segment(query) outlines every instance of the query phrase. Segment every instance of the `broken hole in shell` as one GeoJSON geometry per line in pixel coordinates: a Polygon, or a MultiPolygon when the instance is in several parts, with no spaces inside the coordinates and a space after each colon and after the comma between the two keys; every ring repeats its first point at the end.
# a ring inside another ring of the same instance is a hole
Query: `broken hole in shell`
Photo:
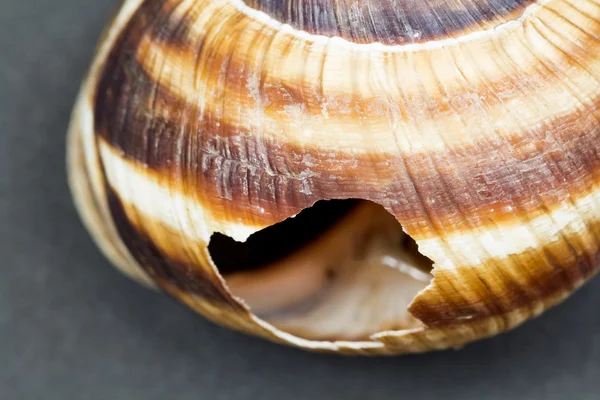
{"type": "Polygon", "coordinates": [[[244,242],[239,242],[219,233],[212,235],[209,250],[214,263],[226,282],[231,293],[245,303],[254,314],[281,330],[306,339],[315,340],[364,340],[373,334],[383,331],[415,328],[423,325],[406,310],[417,294],[429,284],[433,262],[419,252],[415,241],[403,231],[397,220],[380,205],[366,200],[321,200],[295,216],[253,234],[244,242]]]}

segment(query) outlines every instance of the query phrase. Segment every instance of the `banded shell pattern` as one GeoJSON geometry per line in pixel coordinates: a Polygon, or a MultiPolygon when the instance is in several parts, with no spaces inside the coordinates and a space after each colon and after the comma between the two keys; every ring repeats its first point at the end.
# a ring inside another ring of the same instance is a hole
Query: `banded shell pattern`
{"type": "Polygon", "coordinates": [[[590,0],[125,0],[100,42],[94,62],[80,94],[69,133],[69,177],[75,200],[88,229],[107,256],[122,270],[147,285],[160,288],[213,321],[273,340],[313,350],[357,354],[384,354],[427,351],[457,346],[513,328],[566,298],[598,270],[600,234],[600,1],[590,0]],[[434,262],[430,280],[419,283],[382,272],[378,281],[365,289],[371,275],[346,280],[353,292],[304,323],[322,326],[321,335],[259,317],[245,297],[231,294],[235,283],[219,272],[209,253],[210,240],[217,232],[241,242],[322,200],[363,199],[363,208],[343,218],[326,240],[343,240],[356,226],[387,227],[415,240],[419,253],[434,262]],[[391,316],[411,323],[385,323],[351,335],[336,333],[327,320],[336,318],[334,309],[349,307],[353,300],[367,311],[344,317],[344,332],[369,320],[379,310],[401,306],[403,313],[391,316]],[[408,298],[400,288],[403,284],[412,287],[408,298]]]}

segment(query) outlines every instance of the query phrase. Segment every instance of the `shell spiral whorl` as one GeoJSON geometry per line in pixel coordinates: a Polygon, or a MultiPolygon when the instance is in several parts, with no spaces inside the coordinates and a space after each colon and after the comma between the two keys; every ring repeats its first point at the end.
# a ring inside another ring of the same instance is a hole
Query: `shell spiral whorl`
{"type": "Polygon", "coordinates": [[[534,0],[376,0],[369,1],[337,0],[250,0],[244,2],[250,7],[263,12],[278,21],[289,25],[296,29],[312,34],[330,37],[341,37],[353,43],[369,43],[378,42],[388,45],[396,44],[419,43],[463,35],[467,32],[490,28],[517,18],[534,0]]]}
{"type": "Polygon", "coordinates": [[[457,346],[510,329],[561,301],[598,271],[600,243],[600,5],[597,0],[246,0],[126,0],[104,35],[75,109],[69,135],[69,176],[77,206],[92,235],[113,262],[139,280],[161,288],[214,321],[281,342],[315,350],[370,354],[417,352],[457,346]],[[272,269],[257,271],[261,275],[219,274],[208,248],[216,232],[239,241],[312,207],[318,200],[365,199],[359,209],[341,218],[321,240],[305,246],[272,269]],[[339,268],[334,278],[311,266],[347,263],[346,251],[355,252],[368,230],[404,237],[396,221],[417,244],[420,253],[433,261],[432,280],[420,284],[394,269],[339,268]],[[297,310],[279,317],[257,317],[251,301],[238,293],[248,293],[269,308],[314,285],[334,288],[330,299],[311,295],[316,311],[300,318],[297,310]],[[252,279],[263,286],[245,285],[252,279]]]}

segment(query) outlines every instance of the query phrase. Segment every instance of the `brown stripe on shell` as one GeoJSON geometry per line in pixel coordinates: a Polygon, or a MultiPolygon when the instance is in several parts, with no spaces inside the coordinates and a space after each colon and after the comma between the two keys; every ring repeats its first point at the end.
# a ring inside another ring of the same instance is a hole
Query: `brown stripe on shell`
{"type": "Polygon", "coordinates": [[[206,86],[208,102],[228,98],[223,110],[231,103],[253,108],[258,98],[265,115],[282,118],[286,107],[300,106],[308,116],[327,114],[327,120],[338,118],[346,122],[360,120],[359,116],[367,114],[372,123],[388,118],[388,103],[392,100],[405,109],[398,110],[406,120],[411,116],[411,109],[415,112],[429,110],[429,117],[457,114],[491,112],[499,106],[517,102],[525,98],[532,103],[519,117],[527,121],[525,112],[538,104],[542,89],[556,87],[558,91],[563,90],[564,73],[581,73],[586,80],[595,78],[589,64],[595,61],[592,49],[600,48],[599,37],[600,25],[594,16],[588,16],[568,3],[556,1],[542,8],[515,34],[505,35],[501,34],[463,46],[447,46],[443,49],[424,49],[412,52],[400,60],[398,54],[380,49],[371,53],[357,52],[350,48],[343,54],[336,54],[344,59],[328,61],[337,46],[323,47],[306,40],[294,40],[272,29],[246,31],[249,21],[234,13],[219,24],[213,21],[194,29],[202,32],[189,33],[202,11],[198,6],[182,12],[156,35],[150,31],[143,37],[128,34],[128,40],[134,42],[130,51],[137,51],[144,68],[158,69],[163,65],[152,61],[161,57],[169,66],[158,74],[175,88],[185,82],[183,93],[190,93],[190,102],[198,101],[203,93],[194,93],[193,85],[201,84],[206,86]],[[333,68],[342,66],[338,74],[343,77],[340,91],[331,88],[332,82],[319,82],[321,68],[333,68]],[[557,25],[562,37],[550,38],[539,31],[539,19],[557,25]],[[354,69],[359,80],[354,87],[345,80],[354,69]],[[172,71],[190,71],[180,77],[172,71]],[[386,82],[378,82],[382,73],[387,76],[386,82]],[[501,76],[486,76],[493,72],[501,72],[501,76]],[[574,28],[573,19],[581,26],[574,28]],[[556,9],[567,15],[564,19],[556,9]]]}
{"type": "MultiPolygon", "coordinates": [[[[457,264],[452,273],[438,268],[436,274],[448,275],[452,278],[435,282],[432,288],[421,295],[416,302],[422,308],[427,309],[429,303],[435,304],[434,309],[443,309],[444,305],[450,308],[464,311],[464,318],[486,318],[492,315],[503,315],[506,311],[532,306],[531,313],[535,313],[544,305],[541,299],[569,291],[578,286],[592,274],[597,266],[595,261],[590,261],[589,254],[596,254],[598,241],[594,235],[577,230],[558,239],[548,240],[543,237],[539,247],[528,249],[519,254],[510,254],[505,258],[488,259],[482,260],[481,265],[464,267],[460,265],[461,254],[447,254],[457,264]],[[445,284],[443,290],[438,289],[445,284]]],[[[163,254],[172,259],[179,260],[188,260],[189,249],[198,249],[207,244],[203,242],[196,242],[182,232],[174,232],[172,240],[163,238],[171,229],[156,223],[153,218],[140,214],[138,223],[141,227],[150,229],[152,243],[164,245],[163,254]]],[[[472,241],[473,250],[480,246],[478,232],[464,232],[472,241]]],[[[447,312],[442,312],[442,316],[432,316],[436,311],[431,311],[429,317],[441,325],[447,312]]],[[[596,221],[589,229],[597,233],[599,227],[596,221]]],[[[167,202],[162,205],[169,207],[167,202]]],[[[130,206],[135,208],[135,202],[130,206]]],[[[144,170],[140,168],[142,175],[144,170]]]]}
{"type": "MultiPolygon", "coordinates": [[[[243,218],[258,225],[271,224],[292,215],[322,198],[362,197],[387,205],[410,230],[414,220],[420,229],[423,220],[442,221],[435,227],[429,226],[427,234],[464,229],[505,219],[520,220],[540,214],[574,194],[587,192],[595,186],[598,156],[597,112],[581,110],[545,126],[537,126],[524,134],[506,139],[499,137],[461,147],[449,145],[447,149],[428,154],[390,155],[387,148],[380,154],[357,155],[350,151],[321,151],[304,145],[258,138],[255,132],[227,124],[219,115],[203,112],[147,76],[133,55],[141,32],[174,32],[144,25],[132,22],[124,37],[115,48],[100,83],[96,103],[96,129],[127,156],[172,176],[183,177],[188,192],[206,202],[217,215],[230,219],[243,218]],[[471,222],[463,218],[461,214],[471,215],[471,222]]],[[[366,138],[362,138],[348,148],[360,148],[366,138]]],[[[156,10],[154,20],[162,13],[156,10]]],[[[182,30],[188,24],[181,22],[182,30]]]]}
{"type": "MultiPolygon", "coordinates": [[[[410,307],[410,312],[428,326],[437,327],[462,323],[467,319],[472,322],[491,317],[502,316],[516,310],[535,314],[547,307],[546,300],[575,289],[597,272],[600,260],[598,241],[586,246],[579,243],[579,231],[558,241],[503,258],[490,258],[478,266],[458,266],[453,269],[434,269],[434,282],[424,292],[420,293],[410,307]]],[[[209,300],[228,301],[220,282],[205,272],[211,263],[208,259],[196,260],[190,253],[207,252],[205,243],[193,241],[182,232],[171,232],[171,229],[141,214],[136,217],[141,228],[136,228],[125,212],[121,203],[114,207],[116,196],[112,191],[111,210],[123,239],[137,259],[159,283],[163,281],[177,286],[184,292],[197,294],[209,300]],[[143,233],[140,229],[148,229],[148,233],[143,233]]],[[[599,231],[600,222],[596,222],[593,229],[599,231]]]]}
{"type": "MultiPolygon", "coordinates": [[[[592,72],[600,67],[592,56],[600,43],[595,33],[600,27],[597,21],[585,21],[577,19],[581,12],[567,7],[565,2],[561,7],[562,14],[581,23],[587,30],[584,36],[567,23],[559,26],[562,40],[556,40],[544,25],[535,18],[528,22],[527,38],[536,37],[540,55],[529,51],[537,63],[521,65],[521,53],[515,60],[498,57],[495,69],[502,72],[500,80],[465,81],[459,88],[448,89],[449,80],[440,78],[426,93],[420,89],[405,101],[392,96],[386,100],[384,87],[378,94],[348,92],[338,98],[318,98],[318,91],[303,90],[314,81],[294,78],[297,91],[283,81],[269,83],[270,73],[263,72],[265,82],[259,86],[247,72],[253,65],[236,64],[236,55],[213,54],[220,45],[202,43],[202,48],[211,48],[209,53],[191,52],[185,57],[180,50],[170,47],[154,53],[156,44],[143,42],[137,50],[143,69],[149,70],[155,80],[166,85],[173,95],[185,98],[178,106],[178,110],[197,108],[194,118],[201,121],[205,113],[219,124],[241,125],[263,137],[274,137],[281,141],[308,142],[321,148],[350,148],[365,152],[398,147],[405,151],[424,151],[436,146],[455,147],[486,137],[499,138],[514,136],[530,126],[545,123],[547,119],[561,117],[575,109],[594,108],[589,100],[597,96],[597,79],[592,72]],[[212,59],[215,66],[196,71],[190,57],[212,59]],[[220,77],[203,89],[191,89],[197,84],[196,73],[203,76],[200,82],[209,76],[220,77]],[[252,98],[249,87],[262,87],[262,92],[252,98]],[[169,61],[166,65],[153,63],[154,59],[169,61]],[[305,127],[311,131],[311,138],[304,138],[305,127]],[[531,70],[531,76],[523,70],[531,70]],[[327,103],[327,112],[322,109],[327,103]],[[516,62],[520,68],[512,67],[516,62]]],[[[487,56],[474,54],[466,60],[455,60],[462,73],[471,77],[472,63],[487,56]]],[[[220,35],[229,38],[223,49],[250,34],[244,31],[244,36],[220,35]]],[[[155,110],[160,113],[169,108],[168,99],[163,103],[158,95],[155,110]]],[[[558,18],[549,10],[559,2],[553,2],[545,8],[544,20],[557,21],[545,17],[558,18]]],[[[370,87],[372,82],[360,80],[355,87],[370,87]]],[[[402,82],[420,81],[409,74],[402,82]]],[[[495,41],[488,41],[486,46],[493,48],[495,41]]],[[[419,71],[428,71],[427,65],[423,64],[419,71]]],[[[318,59],[306,65],[319,64],[318,59]]],[[[460,81],[451,78],[452,85],[460,81]]],[[[245,46],[237,46],[244,53],[245,46]]],[[[489,72],[489,66],[481,69],[489,72]]]]}
{"type": "MultiPolygon", "coordinates": [[[[375,339],[384,343],[386,348],[392,351],[410,348],[414,351],[424,351],[435,349],[459,348],[463,345],[478,339],[486,338],[516,327],[528,319],[538,316],[544,309],[532,310],[527,306],[525,309],[517,309],[504,315],[472,320],[465,318],[459,323],[452,325],[447,325],[436,328],[431,327],[426,329],[409,332],[385,332],[375,335],[375,339]]],[[[545,301],[546,309],[556,305],[567,297],[569,293],[559,293],[545,301]]]]}
{"type": "MultiPolygon", "coordinates": [[[[145,31],[168,37],[173,31],[160,26],[168,19],[159,8],[150,20],[158,21],[155,25],[131,23],[128,32],[113,50],[102,76],[96,98],[96,132],[127,158],[153,169],[165,179],[179,183],[183,193],[198,200],[218,218],[238,220],[257,225],[272,224],[292,215],[321,199],[355,197],[368,199],[384,205],[396,215],[410,234],[417,238],[431,237],[511,222],[525,223],[536,216],[545,214],[566,201],[591,192],[597,187],[600,144],[597,109],[600,101],[596,98],[591,108],[577,111],[542,126],[526,127],[523,133],[506,138],[492,137],[463,146],[450,146],[444,150],[415,154],[403,154],[392,149],[384,149],[379,153],[354,154],[351,150],[324,151],[302,144],[257,137],[256,133],[227,123],[221,116],[201,111],[146,75],[136,58],[137,40],[145,31]]],[[[532,296],[515,289],[524,285],[487,284],[473,277],[466,279],[482,299],[489,287],[514,292],[512,306],[484,306],[496,313],[522,306],[532,296]]],[[[547,287],[573,285],[581,280],[581,276],[559,274],[549,283],[541,283],[540,293],[552,292],[547,287]]],[[[476,310],[455,305],[467,315],[482,313],[476,310]]],[[[446,312],[437,310],[434,317],[422,317],[436,322],[446,312]]],[[[559,70],[553,71],[551,64],[543,74],[557,77],[559,70]]],[[[446,272],[439,272],[440,282],[444,282],[446,272]]],[[[597,236],[598,226],[588,227],[597,236]]],[[[463,305],[472,304],[472,299],[464,299],[463,305]]],[[[417,309],[428,310],[417,301],[417,309]]]]}
{"type": "Polygon", "coordinates": [[[409,310],[414,316],[430,327],[439,327],[460,324],[466,320],[475,321],[495,316],[503,316],[514,310],[528,310],[531,314],[536,315],[548,307],[544,300],[553,298],[558,295],[570,293],[598,272],[600,265],[600,249],[593,253],[573,254],[560,265],[555,265],[553,271],[548,272],[544,265],[544,261],[539,259],[539,254],[543,254],[547,249],[536,249],[527,254],[515,255],[516,260],[531,257],[528,264],[518,265],[509,268],[504,264],[487,263],[481,266],[484,270],[473,268],[459,268],[455,270],[434,270],[435,279],[429,287],[415,299],[409,310]],[[531,272],[529,285],[523,285],[507,277],[508,273],[525,274],[524,270],[531,272]]]}
{"type": "Polygon", "coordinates": [[[152,240],[133,226],[126,213],[117,193],[116,194],[107,183],[107,198],[111,214],[116,227],[122,241],[139,264],[158,285],[164,287],[165,282],[185,292],[195,294],[212,303],[235,310],[242,310],[241,306],[232,300],[219,279],[211,274],[204,265],[210,265],[208,257],[203,265],[196,266],[189,263],[173,260],[156,247],[152,240]]]}
{"type": "MultiPolygon", "coordinates": [[[[597,190],[598,164],[597,99],[579,114],[564,115],[547,126],[525,127],[526,135],[509,139],[493,136],[439,152],[402,155],[394,151],[356,157],[347,149],[331,153],[315,153],[315,147],[305,146],[300,139],[295,145],[282,140],[254,141],[255,148],[233,140],[240,129],[235,125],[215,117],[203,128],[181,120],[188,116],[201,116],[166,88],[150,84],[150,97],[144,85],[120,88],[123,73],[133,82],[140,69],[131,63],[111,82],[107,67],[100,78],[104,81],[94,99],[105,101],[106,113],[96,112],[96,117],[120,117],[112,125],[97,119],[96,133],[101,134],[128,159],[148,168],[149,152],[154,158],[148,173],[161,177],[162,182],[176,183],[177,189],[193,197],[207,189],[201,200],[227,217],[260,220],[256,203],[262,201],[267,205],[265,222],[283,218],[319,197],[332,193],[363,193],[365,198],[377,198],[396,214],[406,216],[410,233],[444,237],[445,232],[440,226],[440,218],[445,218],[447,233],[460,232],[463,227],[477,227],[467,232],[476,238],[478,228],[523,220],[525,227],[531,217],[549,214],[557,203],[570,204],[597,190]],[[453,192],[449,203],[436,204],[438,193],[460,181],[469,187],[480,178],[478,189],[466,196],[468,208],[456,205],[465,198],[454,198],[460,188],[453,192]],[[346,164],[340,168],[345,175],[334,178],[325,175],[337,156],[340,161],[351,161],[362,167],[354,173],[346,164]],[[227,173],[215,171],[206,174],[207,164],[202,165],[207,148],[211,149],[212,165],[233,164],[227,173]],[[131,144],[142,139],[137,129],[148,131],[153,141],[135,152],[131,144]],[[256,182],[266,193],[244,193],[242,189],[250,182],[256,182]],[[209,145],[206,136],[216,131],[217,123],[225,123],[222,133],[212,139],[219,143],[209,145]],[[148,100],[169,114],[155,115],[156,107],[136,107],[148,100]],[[312,191],[288,200],[288,191],[299,189],[312,191]],[[226,207],[237,202],[246,204],[245,209],[231,211],[226,207]],[[279,179],[283,188],[273,197],[274,179],[279,179]],[[512,211],[505,207],[514,198],[521,203],[512,211]],[[467,199],[483,193],[485,201],[478,203],[467,199]],[[309,173],[318,170],[319,176],[296,176],[308,169],[309,173]],[[241,160],[242,154],[258,154],[264,156],[241,160]],[[455,168],[444,164],[452,159],[462,163],[455,168]],[[229,200],[223,189],[236,186],[229,200]],[[190,154],[178,159],[179,149],[187,149],[190,154]],[[285,185],[286,180],[298,181],[301,186],[285,185]],[[522,190],[504,193],[505,187],[522,190]],[[506,172],[498,162],[508,162],[506,172]],[[319,156],[316,163],[305,156],[319,156]],[[485,158],[485,151],[491,152],[489,163],[485,158]],[[474,212],[475,219],[461,214],[474,212]],[[239,180],[240,173],[246,174],[247,180],[239,180]],[[359,185],[364,176],[369,185],[359,185]],[[123,101],[113,105],[106,99],[123,101]],[[181,170],[189,170],[182,181],[181,170]],[[284,154],[297,154],[287,159],[284,154]]],[[[196,272],[193,264],[156,261],[166,256],[144,233],[137,232],[113,198],[111,211],[121,223],[120,234],[126,236],[132,253],[140,252],[161,286],[194,309],[219,322],[303,347],[348,353],[388,353],[396,351],[421,351],[459,345],[513,327],[566,297],[567,292],[592,275],[598,267],[598,208],[596,200],[577,208],[579,221],[586,227],[579,237],[571,228],[569,237],[561,236],[558,243],[511,256],[509,260],[491,260],[480,268],[436,269],[436,280],[415,302],[411,310],[431,324],[441,327],[407,332],[385,332],[376,336],[386,346],[374,347],[344,343],[334,345],[300,342],[264,327],[243,310],[233,307],[211,274],[188,277],[196,272]],[[484,299],[473,303],[469,297],[455,294],[466,287],[485,298],[509,297],[493,307],[484,299]],[[528,299],[534,299],[548,294],[548,298],[518,307],[528,299]],[[448,304],[453,304],[461,310],[457,315],[448,304]],[[201,293],[199,300],[187,293],[201,293]],[[189,286],[184,283],[189,279],[197,283],[189,286]],[[437,295],[444,297],[439,302],[433,299],[437,295]]],[[[136,14],[132,42],[139,41],[146,31],[172,45],[173,32],[182,32],[191,26],[183,19],[167,28],[177,18],[166,18],[165,10],[190,1],[144,1],[143,11],[136,14]]],[[[563,30],[536,20],[527,27],[544,37],[565,36],[574,44],[584,44],[576,30],[582,30],[597,40],[597,2],[574,0],[570,2],[546,2],[544,8],[563,18],[568,3],[590,18],[563,30]]],[[[565,77],[558,90],[572,90],[569,71],[585,66],[587,44],[572,54],[573,49],[561,47],[566,42],[550,41],[544,44],[568,55],[563,63],[540,64],[549,77],[565,77]]],[[[113,52],[109,64],[123,65],[135,58],[136,44],[131,42],[123,53],[113,52]]],[[[210,272],[209,264],[202,261],[203,268],[210,272]]],[[[589,70],[592,79],[598,74],[589,70]]]]}
{"type": "MultiPolygon", "coordinates": [[[[350,150],[326,151],[304,145],[260,138],[250,131],[229,125],[207,112],[200,118],[198,110],[189,107],[163,87],[155,83],[136,67],[136,61],[131,59],[129,64],[107,68],[96,99],[96,132],[125,155],[168,177],[181,179],[186,192],[209,204],[210,209],[225,218],[244,218],[259,225],[277,222],[324,198],[365,198],[388,206],[408,228],[414,220],[439,220],[439,232],[459,230],[504,220],[527,219],[546,212],[570,197],[587,193],[597,186],[600,146],[599,111],[578,110],[572,114],[529,129],[518,136],[482,140],[463,147],[456,146],[427,153],[408,154],[394,153],[395,149],[383,149],[380,153],[355,154],[350,150]],[[129,111],[128,101],[134,102],[136,108],[129,111]],[[154,107],[162,112],[155,114],[154,107]]],[[[593,109],[600,107],[600,99],[595,99],[593,109]]]]}
{"type": "Polygon", "coordinates": [[[472,31],[489,28],[518,18],[526,7],[535,0],[367,0],[363,1],[337,0],[243,0],[248,6],[263,12],[282,23],[288,24],[295,28],[312,34],[341,37],[355,43],[366,43],[379,42],[387,45],[418,43],[458,36],[472,31]]]}

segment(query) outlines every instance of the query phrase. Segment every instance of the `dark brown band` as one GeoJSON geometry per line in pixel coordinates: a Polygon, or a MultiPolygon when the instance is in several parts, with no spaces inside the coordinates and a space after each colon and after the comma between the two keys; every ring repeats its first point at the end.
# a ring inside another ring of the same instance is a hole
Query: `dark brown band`
{"type": "MultiPolygon", "coordinates": [[[[411,154],[378,153],[357,154],[341,151],[328,151],[326,155],[319,149],[271,139],[257,139],[242,128],[233,126],[205,111],[200,119],[200,111],[149,78],[133,54],[134,44],[122,40],[106,65],[99,85],[95,105],[95,130],[112,146],[122,152],[125,157],[137,161],[166,176],[178,176],[209,209],[220,210],[226,203],[229,217],[253,218],[256,224],[271,224],[294,214],[321,199],[354,197],[368,199],[388,206],[409,229],[412,221],[429,220],[438,232],[458,231],[507,219],[528,219],[594,189],[600,173],[600,130],[597,111],[581,110],[516,134],[510,138],[486,138],[469,145],[449,146],[442,150],[411,154]],[[155,113],[157,103],[170,118],[155,113]],[[340,165],[348,165],[341,172],[332,173],[340,165]]],[[[600,99],[596,99],[593,108],[600,108],[600,99]]]]}
{"type": "Polygon", "coordinates": [[[550,250],[544,248],[532,250],[530,254],[524,253],[515,258],[515,264],[511,267],[504,264],[496,266],[486,262],[484,274],[478,272],[476,268],[459,268],[455,270],[435,270],[435,283],[431,286],[427,297],[418,297],[409,309],[412,314],[430,327],[443,327],[468,321],[473,322],[490,317],[507,315],[510,311],[529,309],[532,313],[541,301],[563,294],[570,293],[595,274],[600,266],[600,252],[578,254],[574,252],[550,269],[542,268],[544,264],[539,258],[540,251],[544,253],[550,250]],[[518,274],[528,276],[525,284],[516,282],[512,277],[518,274]],[[465,293],[476,294],[477,301],[463,297],[465,293]],[[457,285],[458,282],[469,283],[468,290],[464,290],[464,286],[457,285]],[[435,298],[435,302],[426,301],[435,298]]]}
{"type": "Polygon", "coordinates": [[[366,43],[379,42],[385,44],[401,44],[414,43],[459,36],[463,33],[489,24],[500,23],[516,18],[526,6],[535,0],[366,0],[362,1],[348,0],[244,0],[248,6],[264,12],[280,22],[288,24],[297,29],[314,34],[329,36],[339,36],[356,43],[366,43]]]}
{"type": "Polygon", "coordinates": [[[212,276],[201,267],[170,258],[154,245],[150,239],[132,225],[117,194],[107,185],[107,198],[110,211],[114,222],[121,239],[139,265],[159,286],[174,287],[186,293],[197,295],[211,303],[238,310],[243,309],[233,301],[216,277],[212,276]]]}

